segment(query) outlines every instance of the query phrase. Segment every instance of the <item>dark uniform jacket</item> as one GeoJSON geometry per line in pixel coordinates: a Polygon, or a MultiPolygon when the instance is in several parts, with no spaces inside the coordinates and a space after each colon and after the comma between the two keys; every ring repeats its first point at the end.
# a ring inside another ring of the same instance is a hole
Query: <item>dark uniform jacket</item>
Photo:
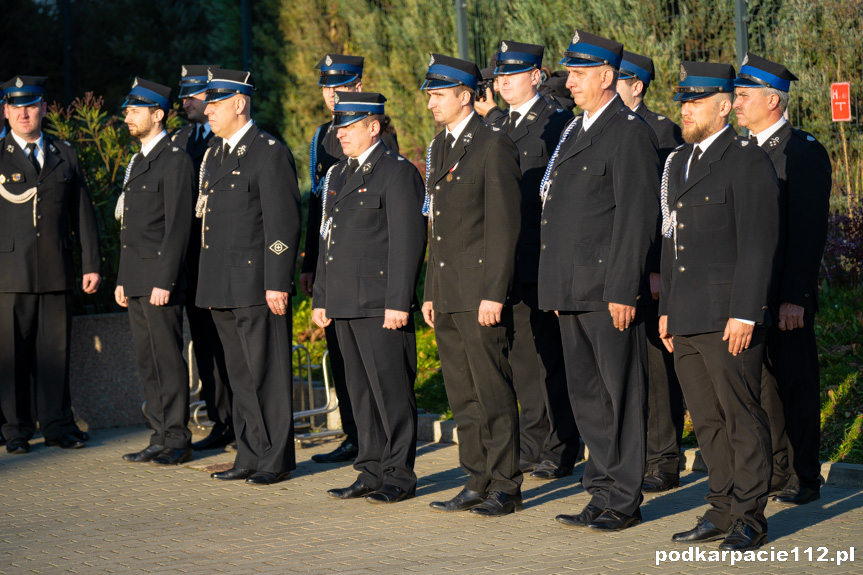
{"type": "Polygon", "coordinates": [[[505,133],[484,123],[479,115],[474,113],[443,163],[446,130],[436,136],[432,144],[431,166],[428,179],[429,192],[433,197],[431,236],[423,301],[432,301],[436,312],[450,313],[478,310],[481,300],[507,304],[514,283],[516,250],[520,227],[520,209],[521,197],[519,186],[521,177],[516,146],[505,133]]]}
{"type": "Polygon", "coordinates": [[[197,307],[240,307],[266,304],[266,290],[294,293],[293,276],[300,232],[300,199],[293,156],[287,147],[253,124],[224,161],[220,162],[222,141],[213,146],[203,170],[203,193],[207,200],[203,221],[197,307]]]}
{"type": "MultiPolygon", "coordinates": [[[[640,115],[653,129],[657,138],[660,166],[663,166],[670,153],[684,142],[680,127],[666,116],[660,115],[648,109],[643,101],[637,109],[636,113],[640,115]]],[[[647,269],[649,273],[660,273],[661,248],[662,243],[656,240],[649,253],[647,269]]],[[[659,238],[661,233],[660,222],[658,221],[656,238],[659,238]]]]}
{"type": "Polygon", "coordinates": [[[37,190],[35,199],[18,205],[0,197],[0,271],[0,293],[40,293],[72,290],[74,286],[73,243],[80,243],[83,273],[98,273],[100,269],[100,255],[99,236],[94,209],[87,191],[75,151],[69,142],[53,139],[43,134],[44,162],[39,174],[10,133],[0,143],[0,181],[9,194],[18,196],[35,186],[37,190]]]}
{"type": "Polygon", "coordinates": [[[543,210],[538,294],[540,308],[548,310],[583,311],[606,311],[610,302],[633,306],[646,304],[650,297],[646,268],[648,251],[656,238],[657,221],[659,216],[659,165],[653,130],[616,97],[585,133],[577,136],[583,116],[576,116],[575,125],[561,148],[551,176],[551,184],[543,210]]]}
{"type": "MultiPolygon", "coordinates": [[[[348,158],[342,153],[341,145],[336,136],[338,129],[329,122],[320,126],[316,132],[318,136],[315,155],[315,176],[319,189],[324,183],[324,179],[330,167],[338,162],[348,158]]],[[[320,194],[310,194],[307,221],[307,227],[301,273],[315,273],[319,250],[320,230],[322,203],[320,194]]],[[[382,137],[382,141],[388,149],[398,153],[399,149],[398,141],[395,134],[385,133],[382,137]]]]}
{"type": "Polygon", "coordinates": [[[172,143],[185,151],[192,158],[196,178],[205,153],[209,146],[213,144],[216,138],[212,131],[208,132],[205,138],[195,141],[193,138],[197,124],[195,123],[190,123],[176,131],[170,136],[172,143]]]}
{"type": "Polygon", "coordinates": [[[334,166],[326,197],[326,216],[331,218],[329,241],[322,239],[323,249],[319,256],[314,292],[314,308],[325,308],[328,317],[341,319],[383,316],[386,309],[408,312],[416,310],[416,285],[424,254],[427,231],[425,220],[421,213],[424,191],[422,179],[415,166],[397,153],[386,149],[384,143],[379,143],[353,175],[346,182],[347,160],[334,166]]]}
{"type": "MultiPolygon", "coordinates": [[[[525,284],[537,282],[540,252],[541,236],[542,203],[539,192],[541,182],[550,158],[566,125],[573,117],[572,113],[563,109],[554,101],[541,96],[524,117],[509,134],[518,149],[522,177],[520,185],[521,193],[521,233],[518,250],[517,271],[520,282],[525,284]]],[[[508,131],[509,119],[507,114],[502,130],[508,131]]]]}
{"type": "Polygon", "coordinates": [[[817,279],[826,240],[829,211],[829,201],[832,184],[832,169],[829,156],[824,147],[812,135],[785,124],[761,146],[766,150],[774,166],[780,185],[780,220],[779,247],[774,268],[777,278],[771,304],[778,310],[779,303],[786,302],[804,307],[806,314],[817,311],[817,279]]]}
{"type": "Polygon", "coordinates": [[[154,287],[178,293],[186,288],[185,258],[189,241],[195,196],[195,188],[192,161],[182,149],[170,142],[168,137],[163,137],[146,156],[137,155],[125,189],[124,210],[121,231],[121,249],[117,280],[117,285],[122,285],[127,297],[149,296],[154,287]]]}
{"type": "Polygon", "coordinates": [[[668,332],[675,335],[688,335],[724,331],[729,318],[745,319],[769,325],[768,296],[779,231],[779,186],[768,155],[754,143],[737,135],[732,128],[728,128],[708,147],[685,181],[685,170],[693,149],[692,143],[680,147],[670,163],[668,202],[669,212],[676,211],[676,239],[663,238],[660,315],[668,315],[668,332]]]}

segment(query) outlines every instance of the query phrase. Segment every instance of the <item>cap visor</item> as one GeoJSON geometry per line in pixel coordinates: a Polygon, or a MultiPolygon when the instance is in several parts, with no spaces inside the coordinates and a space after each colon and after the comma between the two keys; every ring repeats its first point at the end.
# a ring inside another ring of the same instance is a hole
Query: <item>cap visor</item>
{"type": "Polygon", "coordinates": [[[157,103],[148,102],[138,99],[129,98],[125,100],[122,106],[123,108],[132,107],[158,107],[157,103]]]}
{"type": "Polygon", "coordinates": [[[208,92],[204,101],[208,103],[215,102],[230,98],[240,93],[238,92],[231,92],[227,93],[217,92],[208,92]]]}
{"type": "Polygon", "coordinates": [[[506,65],[497,66],[494,71],[494,75],[505,75],[514,74],[531,71],[535,67],[533,66],[525,64],[504,64],[506,65]]]}
{"type": "Polygon", "coordinates": [[[178,99],[184,99],[201,93],[206,91],[206,84],[198,86],[182,86],[178,95],[178,99]]]}
{"type": "Polygon", "coordinates": [[[590,67],[604,65],[607,63],[603,62],[598,62],[591,60],[580,58],[568,57],[564,57],[559,63],[559,65],[563,65],[569,67],[590,67]]]}
{"type": "Polygon", "coordinates": [[[5,99],[6,104],[17,107],[33,105],[43,100],[43,95],[23,95],[19,96],[9,97],[5,99]]]}
{"type": "Polygon", "coordinates": [[[369,116],[367,115],[352,115],[334,114],[333,121],[333,126],[338,128],[347,126],[357,122],[369,116]]]}
{"type": "Polygon", "coordinates": [[[460,82],[451,80],[444,80],[434,78],[436,79],[429,79],[425,80],[420,89],[423,90],[436,89],[440,89],[454,87],[460,85],[460,82]]]}
{"type": "Polygon", "coordinates": [[[700,92],[679,92],[674,95],[673,101],[679,101],[681,102],[695,100],[711,96],[721,92],[706,92],[708,93],[700,92]]]}
{"type": "Polygon", "coordinates": [[[351,75],[336,74],[330,75],[321,76],[318,83],[319,87],[334,87],[347,85],[359,79],[357,75],[351,75]]]}
{"type": "Polygon", "coordinates": [[[734,82],[734,87],[751,87],[760,88],[769,87],[764,85],[746,78],[736,78],[734,82]]]}

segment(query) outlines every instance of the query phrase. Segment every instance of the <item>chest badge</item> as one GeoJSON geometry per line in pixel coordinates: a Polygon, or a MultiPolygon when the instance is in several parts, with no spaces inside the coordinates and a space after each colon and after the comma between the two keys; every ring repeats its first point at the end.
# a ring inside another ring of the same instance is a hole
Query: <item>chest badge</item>
{"type": "Polygon", "coordinates": [[[446,181],[449,182],[450,182],[453,180],[453,176],[452,173],[448,173],[446,177],[446,181]]]}
{"type": "Polygon", "coordinates": [[[18,183],[22,181],[22,174],[20,173],[13,173],[11,176],[13,182],[14,182],[18,183]]]}
{"type": "Polygon", "coordinates": [[[6,180],[6,179],[5,175],[0,174],[0,185],[1,185],[5,184],[6,180]]]}

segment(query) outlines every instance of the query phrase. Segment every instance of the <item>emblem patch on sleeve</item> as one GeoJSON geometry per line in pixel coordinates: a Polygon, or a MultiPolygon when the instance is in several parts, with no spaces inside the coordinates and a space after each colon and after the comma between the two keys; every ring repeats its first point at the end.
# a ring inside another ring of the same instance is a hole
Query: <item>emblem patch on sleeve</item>
{"type": "Polygon", "coordinates": [[[289,247],[280,241],[277,241],[268,248],[273,252],[278,255],[280,255],[285,252],[289,247]]]}

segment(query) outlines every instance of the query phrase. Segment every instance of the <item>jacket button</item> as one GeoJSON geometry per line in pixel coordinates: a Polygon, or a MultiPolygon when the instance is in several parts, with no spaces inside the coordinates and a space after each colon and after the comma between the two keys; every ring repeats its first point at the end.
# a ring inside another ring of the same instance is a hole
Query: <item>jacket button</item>
{"type": "Polygon", "coordinates": [[[541,221],[541,225],[546,225],[548,223],[546,219],[544,219],[541,221]]]}
{"type": "Polygon", "coordinates": [[[582,169],[582,171],[587,171],[587,166],[583,166],[582,169]]]}
{"type": "Polygon", "coordinates": [[[438,184],[435,188],[436,190],[440,190],[440,186],[438,184]]]}
{"type": "Polygon", "coordinates": [[[440,262],[439,265],[439,267],[444,267],[445,263],[444,265],[444,262],[440,262]]]}
{"type": "Polygon", "coordinates": [[[209,226],[206,226],[205,229],[205,231],[209,231],[210,230],[209,226]]]}
{"type": "Polygon", "coordinates": [[[212,211],[211,208],[208,208],[207,211],[209,213],[212,211]]]}
{"type": "Polygon", "coordinates": [[[41,202],[42,200],[42,198],[41,197],[37,197],[37,202],[41,202]]]}
{"type": "Polygon", "coordinates": [[[38,216],[37,214],[37,219],[41,220],[42,219],[42,215],[40,213],[38,216]]]}
{"type": "Polygon", "coordinates": [[[328,261],[333,261],[333,256],[328,256],[328,261]]]}
{"type": "Polygon", "coordinates": [[[334,229],[338,227],[337,224],[333,223],[333,227],[334,229]]]}
{"type": "Polygon", "coordinates": [[[705,196],[705,201],[709,201],[709,196],[705,196]]]}
{"type": "Polygon", "coordinates": [[[209,249],[209,246],[208,245],[204,245],[204,249],[209,249]]]}
{"type": "Polygon", "coordinates": [[[641,299],[641,295],[637,295],[636,297],[636,301],[639,301],[641,299]]]}
{"type": "Polygon", "coordinates": [[[679,223],[678,226],[679,229],[683,229],[684,228],[684,224],[683,223],[679,223]]]}
{"type": "Polygon", "coordinates": [[[681,245],[677,247],[678,251],[682,251],[684,250],[684,246],[682,245],[681,245]]]}
{"type": "Polygon", "coordinates": [[[678,202],[677,205],[678,208],[682,208],[684,204],[682,202],[678,202]]]}
{"type": "Polygon", "coordinates": [[[157,253],[158,256],[161,256],[161,252],[159,250],[157,253]]]}
{"type": "Polygon", "coordinates": [[[558,174],[558,172],[556,169],[553,173],[553,175],[555,178],[558,174]]]}
{"type": "Polygon", "coordinates": [[[441,236],[437,236],[436,239],[436,241],[441,241],[441,236]]]}
{"type": "Polygon", "coordinates": [[[41,232],[37,232],[36,235],[37,238],[40,238],[41,236],[41,232]]]}
{"type": "Polygon", "coordinates": [[[769,309],[768,308],[767,306],[764,306],[760,309],[765,310],[769,309]]]}
{"type": "Polygon", "coordinates": [[[680,266],[679,268],[679,272],[685,272],[685,268],[684,266],[680,266]]]}
{"type": "Polygon", "coordinates": [[[335,212],[339,212],[339,208],[337,207],[335,208],[334,209],[335,212]]]}
{"type": "Polygon", "coordinates": [[[603,263],[603,261],[604,260],[600,259],[599,258],[598,263],[603,263]]]}
{"type": "Polygon", "coordinates": [[[129,207],[125,207],[124,210],[125,211],[129,211],[130,208],[129,207]]]}
{"type": "Polygon", "coordinates": [[[807,293],[805,294],[804,295],[805,298],[807,298],[811,296],[807,293]]]}
{"type": "Polygon", "coordinates": [[[361,206],[365,205],[364,204],[364,202],[362,201],[358,204],[361,206]]]}
{"type": "Polygon", "coordinates": [[[440,215],[440,211],[438,210],[436,210],[435,213],[435,215],[439,216],[440,215]]]}
{"type": "Polygon", "coordinates": [[[384,275],[384,271],[381,270],[379,273],[380,276],[383,276],[384,275]]]}
{"type": "Polygon", "coordinates": [[[544,244],[541,245],[541,250],[545,250],[546,249],[546,245],[544,244]]]}
{"type": "Polygon", "coordinates": [[[250,260],[246,263],[248,263],[248,265],[252,265],[252,261],[250,260]]]}
{"type": "Polygon", "coordinates": [[[524,150],[523,155],[527,156],[527,151],[525,151],[524,150]]]}
{"type": "Polygon", "coordinates": [[[127,245],[122,245],[122,249],[127,249],[127,245]]]}
{"type": "Polygon", "coordinates": [[[482,264],[483,262],[482,258],[481,260],[480,258],[478,261],[478,264],[482,264]]]}

